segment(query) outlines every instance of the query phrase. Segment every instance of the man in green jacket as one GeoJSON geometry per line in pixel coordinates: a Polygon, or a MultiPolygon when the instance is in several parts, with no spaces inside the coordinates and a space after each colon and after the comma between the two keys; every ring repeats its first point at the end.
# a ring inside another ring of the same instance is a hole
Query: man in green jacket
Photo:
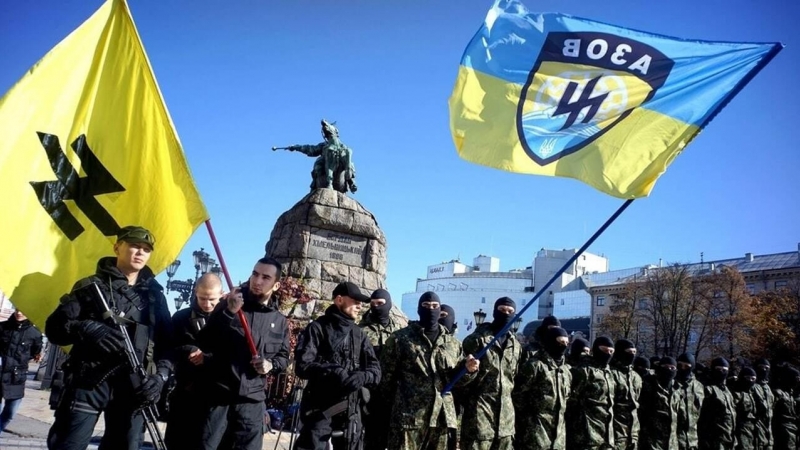
{"type": "Polygon", "coordinates": [[[639,437],[639,422],[638,417],[639,399],[642,389],[642,378],[633,370],[632,365],[637,353],[634,343],[626,339],[618,339],[615,344],[615,351],[610,365],[615,383],[614,408],[614,422],[615,450],[636,450],[639,437]]]}
{"type": "Polygon", "coordinates": [[[698,438],[698,422],[701,408],[704,398],[704,387],[694,376],[695,357],[690,353],[684,353],[677,358],[676,390],[675,394],[678,406],[678,413],[677,434],[679,450],[697,450],[699,445],[698,438]]]}
{"type": "Polygon", "coordinates": [[[472,381],[480,365],[478,360],[469,356],[464,359],[460,342],[438,322],[441,304],[438,296],[433,292],[426,292],[420,298],[418,304],[419,321],[410,322],[407,327],[394,333],[387,341],[381,355],[381,365],[383,369],[383,376],[380,388],[384,398],[392,399],[390,427],[388,441],[388,450],[447,450],[449,430],[457,427],[455,406],[451,394],[441,395],[441,391],[458,371],[465,366],[468,373],[458,382],[462,385],[472,381]]]}
{"type": "Polygon", "coordinates": [[[566,450],[566,434],[565,415],[567,403],[571,389],[571,371],[564,357],[569,341],[568,333],[562,328],[556,327],[548,329],[540,335],[539,343],[542,348],[535,352],[528,360],[521,364],[515,380],[515,388],[513,398],[516,411],[516,440],[515,444],[518,449],[535,450],[566,450]]]}
{"type": "Polygon", "coordinates": [[[772,390],[769,384],[770,370],[770,364],[767,359],[762,358],[757,360],[754,367],[757,378],[755,386],[754,395],[756,410],[756,439],[760,446],[759,448],[765,450],[773,450],[773,439],[771,425],[775,400],[772,390]]]}
{"type": "MultiPolygon", "coordinates": [[[[481,359],[480,369],[475,380],[465,392],[460,445],[461,450],[509,450],[513,448],[513,443],[515,419],[514,408],[511,397],[518,364],[522,351],[521,345],[512,332],[507,331],[495,341],[481,359]]],[[[502,297],[495,302],[493,312],[493,322],[479,325],[474,332],[465,339],[463,345],[465,354],[475,354],[491,342],[494,335],[501,331],[514,317],[516,303],[508,297],[502,297]]]]}
{"type": "Polygon", "coordinates": [[[735,442],[734,434],[736,419],[736,411],[733,396],[726,386],[729,369],[729,362],[723,358],[716,358],[710,363],[709,378],[710,383],[706,386],[698,424],[699,445],[701,450],[733,450],[735,442]]]}
{"type": "Polygon", "coordinates": [[[582,367],[572,368],[573,382],[573,388],[567,410],[572,422],[568,424],[568,448],[575,450],[604,450],[614,448],[613,412],[615,389],[615,383],[609,364],[615,350],[610,338],[602,336],[595,339],[593,344],[590,364],[582,367]]]}

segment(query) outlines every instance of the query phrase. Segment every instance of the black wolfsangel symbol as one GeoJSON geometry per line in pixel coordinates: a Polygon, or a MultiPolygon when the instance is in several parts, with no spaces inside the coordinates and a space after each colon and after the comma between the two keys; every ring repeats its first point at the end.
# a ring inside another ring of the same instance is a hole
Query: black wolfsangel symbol
{"type": "Polygon", "coordinates": [[[115,236],[120,227],[112,216],[98,201],[95,197],[99,195],[125,191],[125,189],[103,165],[90,148],[84,135],[79,136],[71,145],[81,161],[86,177],[81,177],[69,161],[61,147],[58,136],[41,132],[37,133],[57,180],[51,181],[34,181],[30,182],[41,204],[56,224],[70,240],[75,240],[85,229],[72,214],[67,207],[64,201],[70,199],[105,236],[115,236]]]}
{"type": "Polygon", "coordinates": [[[597,83],[602,77],[598,76],[587,83],[577,101],[570,103],[578,84],[570,81],[556,109],[552,115],[553,117],[565,114],[568,114],[567,120],[561,129],[562,131],[572,126],[584,108],[590,107],[581,123],[588,123],[593,118],[608,95],[608,92],[602,94],[594,97],[590,97],[597,83]]]}

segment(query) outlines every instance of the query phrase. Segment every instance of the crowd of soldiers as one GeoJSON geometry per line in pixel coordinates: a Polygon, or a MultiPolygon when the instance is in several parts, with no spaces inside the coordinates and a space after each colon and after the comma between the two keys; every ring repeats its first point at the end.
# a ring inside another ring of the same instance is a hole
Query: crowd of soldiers
{"type": "Polygon", "coordinates": [[[745,449],[797,450],[800,371],[781,366],[772,379],[769,361],[760,360],[731,378],[729,361],[716,357],[706,370],[689,354],[648,360],[639,356],[633,342],[599,337],[592,343],[570,336],[555,317],[546,317],[526,346],[508,329],[517,312],[515,301],[505,296],[495,301],[491,320],[479,325],[461,343],[455,336],[456,310],[442,303],[435,292],[425,292],[418,300],[416,320],[402,325],[392,313],[391,293],[381,288],[366,297],[354,283],[342,282],[332,291],[332,306],[302,330],[290,361],[288,320],[277,310],[274,294],[280,285],[281,264],[268,256],[257,261],[247,282],[224,296],[220,278],[210,273],[198,279],[191,307],[170,317],[163,292],[146,264],[155,247],[155,237],[145,228],[133,226],[121,228],[112,257],[100,259],[96,274],[78,281],[47,320],[45,333],[55,345],[72,345],[61,394],[54,397],[55,420],[47,442],[50,450],[86,449],[99,416],[104,413],[106,425],[99,449],[139,449],[146,424],[154,420],[141,413],[165,398],[170,398],[165,441],[157,449],[262,449],[267,378],[293,366],[304,392],[298,411],[301,428],[294,450],[381,450],[618,449],[622,450],[745,449]],[[164,386],[173,378],[177,384],[168,396],[164,386]],[[136,360],[143,363],[142,373],[132,370],[136,360]]]}
{"type": "Polygon", "coordinates": [[[580,337],[572,339],[553,315],[545,318],[528,345],[523,346],[510,331],[496,337],[515,315],[515,302],[506,296],[495,301],[492,322],[479,325],[460,345],[452,336],[455,312],[448,305],[441,305],[435,292],[427,292],[419,299],[419,320],[400,330],[387,319],[366,321],[365,329],[380,357],[383,376],[372,398],[379,397],[378,409],[391,411],[388,416],[380,415],[367,428],[367,449],[459,449],[466,450],[547,449],[591,450],[596,449],[639,450],[797,450],[799,416],[795,409],[800,399],[800,372],[787,364],[777,368],[772,378],[770,362],[763,358],[733,374],[726,358],[714,358],[708,367],[697,363],[691,353],[647,359],[638,355],[633,341],[598,336],[592,344],[580,337]],[[490,344],[477,369],[460,380],[451,393],[441,396],[443,385],[453,378],[459,361],[481,350],[490,344]],[[442,314],[438,325],[431,319],[442,314]]]}

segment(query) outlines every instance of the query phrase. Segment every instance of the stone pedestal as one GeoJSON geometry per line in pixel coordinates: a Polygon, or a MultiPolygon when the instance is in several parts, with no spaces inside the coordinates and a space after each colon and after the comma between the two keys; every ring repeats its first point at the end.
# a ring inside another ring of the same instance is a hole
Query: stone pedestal
{"type": "Polygon", "coordinates": [[[332,189],[316,189],[279,217],[266,244],[266,254],[280,261],[284,266],[284,274],[301,280],[314,299],[330,300],[334,288],[340,282],[349,281],[359,286],[367,296],[376,289],[385,287],[386,267],[386,239],[373,214],[355,200],[332,189]]]}

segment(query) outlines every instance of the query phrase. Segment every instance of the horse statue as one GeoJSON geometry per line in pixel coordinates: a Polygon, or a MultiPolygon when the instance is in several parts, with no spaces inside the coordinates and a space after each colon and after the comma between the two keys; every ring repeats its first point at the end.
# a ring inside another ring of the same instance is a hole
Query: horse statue
{"type": "Polygon", "coordinates": [[[339,129],[335,126],[335,122],[330,123],[323,119],[321,123],[321,130],[324,142],[314,145],[294,145],[287,147],[272,147],[272,150],[283,150],[296,151],[312,157],[317,157],[311,173],[312,177],[311,190],[323,188],[331,188],[345,194],[349,191],[354,193],[358,190],[355,181],[355,170],[351,158],[352,150],[339,140],[339,129]]]}

